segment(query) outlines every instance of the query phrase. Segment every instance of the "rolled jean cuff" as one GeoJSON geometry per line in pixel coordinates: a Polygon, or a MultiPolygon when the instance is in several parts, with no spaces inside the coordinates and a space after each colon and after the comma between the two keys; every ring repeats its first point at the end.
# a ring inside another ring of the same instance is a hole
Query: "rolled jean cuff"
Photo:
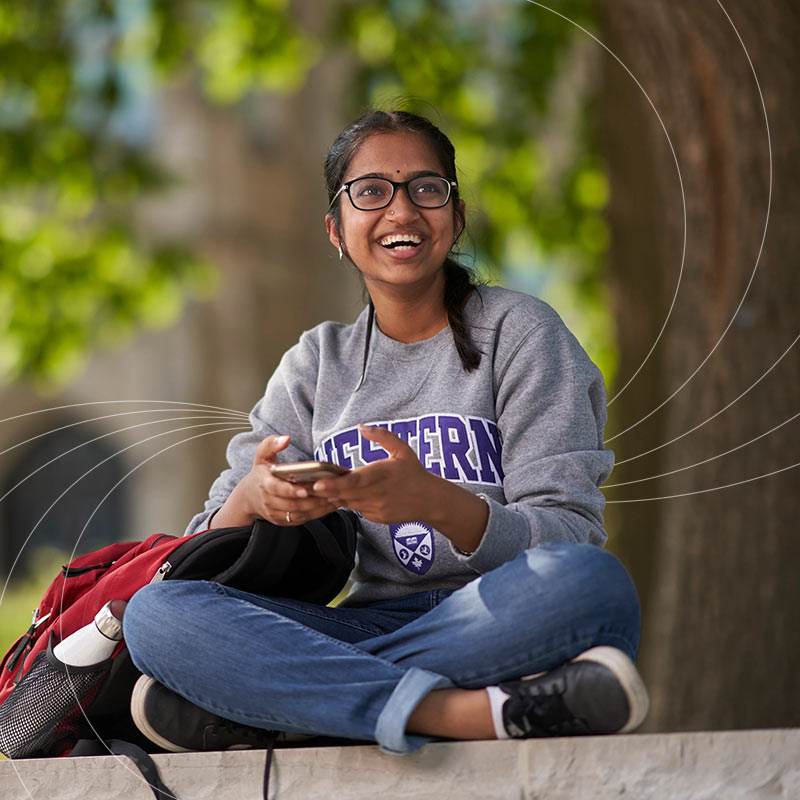
{"type": "Polygon", "coordinates": [[[375,738],[381,749],[386,753],[400,755],[414,752],[434,737],[420,735],[406,735],[405,730],[410,715],[424,697],[432,690],[453,687],[452,681],[445,677],[412,666],[404,675],[393,691],[378,718],[375,731],[375,738]]]}

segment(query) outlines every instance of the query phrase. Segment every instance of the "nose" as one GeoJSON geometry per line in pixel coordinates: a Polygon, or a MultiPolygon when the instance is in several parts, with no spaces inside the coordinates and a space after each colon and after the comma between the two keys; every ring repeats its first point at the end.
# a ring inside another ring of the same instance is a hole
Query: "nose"
{"type": "Polygon", "coordinates": [[[385,209],[385,215],[391,218],[395,222],[402,219],[411,219],[418,215],[418,209],[411,201],[408,192],[408,187],[397,187],[389,204],[385,209]]]}

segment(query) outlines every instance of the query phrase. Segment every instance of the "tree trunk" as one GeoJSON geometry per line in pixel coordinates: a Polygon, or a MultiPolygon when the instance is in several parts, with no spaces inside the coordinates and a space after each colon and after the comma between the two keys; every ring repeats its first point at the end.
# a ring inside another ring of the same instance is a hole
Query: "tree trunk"
{"type": "MultiPolygon", "coordinates": [[[[800,628],[794,616],[800,603],[800,469],[762,477],[800,461],[800,418],[727,456],[722,454],[768,431],[800,411],[800,347],[794,347],[769,371],[798,335],[800,228],[795,218],[800,187],[800,73],[794,51],[800,36],[800,19],[796,6],[786,0],[707,2],[688,0],[602,0],[601,38],[636,76],[660,113],[675,150],[686,199],[686,256],[675,305],[653,357],[614,403],[607,435],[621,462],[699,426],[696,431],[646,457],[619,464],[609,483],[633,481],[712,459],[700,466],[659,479],[607,489],[614,545],[640,585],[645,607],[640,665],[651,692],[650,730],[769,727],[800,724],[800,628]],[[772,146],[772,167],[766,121],[748,53],[763,93],[772,146]],[[632,426],[676,391],[675,397],[640,425],[632,426]],[[725,412],[705,422],[760,379],[759,383],[725,412]],[[686,495],[637,503],[618,501],[686,495]]],[[[605,60],[602,137],[613,184],[610,216],[613,244],[609,268],[618,319],[621,352],[620,389],[641,363],[666,318],[681,268],[684,228],[680,181],[668,140],[645,96],[610,55],[605,60]]]]}

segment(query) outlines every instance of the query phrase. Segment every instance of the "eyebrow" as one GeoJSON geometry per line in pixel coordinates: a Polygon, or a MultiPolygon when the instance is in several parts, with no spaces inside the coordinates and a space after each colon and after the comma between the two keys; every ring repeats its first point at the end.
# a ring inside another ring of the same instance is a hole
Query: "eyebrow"
{"type": "MultiPolygon", "coordinates": [[[[356,180],[367,178],[381,178],[389,180],[393,180],[392,173],[372,172],[352,178],[345,182],[349,183],[356,180]]],[[[439,177],[445,177],[439,173],[433,170],[420,170],[410,173],[408,180],[412,180],[418,177],[432,176],[439,177]]]]}

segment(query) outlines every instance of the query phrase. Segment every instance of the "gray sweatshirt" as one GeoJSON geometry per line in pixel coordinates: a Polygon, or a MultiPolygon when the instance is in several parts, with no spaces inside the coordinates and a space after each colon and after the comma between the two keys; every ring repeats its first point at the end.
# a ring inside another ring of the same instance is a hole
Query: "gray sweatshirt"
{"type": "Polygon", "coordinates": [[[327,321],[302,334],[298,343],[285,354],[250,416],[252,431],[235,435],[226,450],[229,466],[213,484],[203,512],[193,517],[186,534],[206,529],[212,515],[251,468],[256,447],[268,435],[290,434],[292,442],[280,455],[281,462],[325,459],[354,469],[388,456],[382,448],[358,435],[359,423],[384,426],[408,442],[428,470],[482,496],[489,505],[489,522],[476,552],[463,555],[425,521],[387,525],[360,518],[357,562],[347,606],[437,588],[456,588],[545,541],[606,542],[602,515],[605,500],[598,488],[611,472],[614,454],[602,446],[607,402],[601,374],[552,308],[535,298],[498,287],[482,287],[473,293],[465,307],[465,319],[482,356],[480,366],[470,374],[463,369],[449,327],[427,340],[407,344],[388,338],[375,325],[364,382],[358,390],[367,326],[367,309],[352,325],[327,321]]]}

